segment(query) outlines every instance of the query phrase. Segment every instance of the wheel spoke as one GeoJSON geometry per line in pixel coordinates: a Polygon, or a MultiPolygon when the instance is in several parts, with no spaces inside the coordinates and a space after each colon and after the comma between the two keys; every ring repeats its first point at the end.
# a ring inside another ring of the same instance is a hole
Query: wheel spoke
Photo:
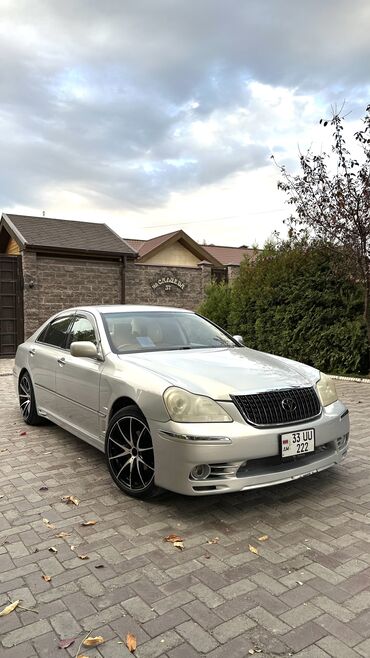
{"type": "Polygon", "coordinates": [[[137,459],[136,464],[138,474],[143,486],[145,487],[146,485],[143,478],[141,473],[140,466],[141,463],[139,459],[137,459]]]}
{"type": "Polygon", "coordinates": [[[137,456],[139,457],[137,457],[140,462],[141,463],[147,468],[148,468],[153,471],[154,471],[154,468],[150,465],[146,463],[140,455],[137,456]]]}
{"type": "Polygon", "coordinates": [[[126,448],[124,451],[116,455],[109,457],[109,460],[117,459],[122,457],[125,456],[129,455],[130,453],[126,448]]]}
{"type": "Polygon", "coordinates": [[[117,475],[117,479],[118,479],[122,472],[128,465],[131,461],[132,457],[130,456],[123,466],[121,468],[117,475]]]}
{"type": "Polygon", "coordinates": [[[126,436],[123,431],[120,425],[120,423],[118,420],[117,425],[119,430],[123,438],[127,444],[131,447],[132,445],[130,441],[126,436]]]}
{"type": "Polygon", "coordinates": [[[128,448],[120,443],[115,439],[113,439],[111,435],[110,433],[109,440],[110,441],[119,447],[123,450],[125,450],[129,451],[129,448],[128,448]]]}
{"type": "Polygon", "coordinates": [[[145,426],[144,426],[141,431],[137,439],[136,446],[139,450],[139,447],[140,441],[145,430],[146,429],[145,426]]]}
{"type": "Polygon", "coordinates": [[[132,487],[132,476],[133,466],[136,458],[132,457],[130,463],[129,481],[129,485],[131,489],[132,487]]]}

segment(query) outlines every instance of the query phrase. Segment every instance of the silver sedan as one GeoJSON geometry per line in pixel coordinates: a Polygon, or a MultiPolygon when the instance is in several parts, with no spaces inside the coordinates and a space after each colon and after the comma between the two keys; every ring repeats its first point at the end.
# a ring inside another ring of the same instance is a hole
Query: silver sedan
{"type": "Polygon", "coordinates": [[[348,410],[337,398],[334,381],[316,369],[294,361],[249,349],[243,345],[241,337],[232,337],[209,321],[190,311],[172,308],[143,306],[97,306],[72,308],[53,316],[17,349],[14,372],[21,412],[26,423],[32,425],[52,421],[105,453],[107,465],[114,482],[128,495],[147,498],[162,488],[189,495],[201,495],[241,491],[291,481],[339,464],[347,451],[349,432],[348,410]]]}

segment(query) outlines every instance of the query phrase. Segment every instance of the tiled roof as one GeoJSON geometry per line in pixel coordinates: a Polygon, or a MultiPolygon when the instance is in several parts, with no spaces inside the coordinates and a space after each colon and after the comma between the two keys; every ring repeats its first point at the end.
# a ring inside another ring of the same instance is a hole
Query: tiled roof
{"type": "Polygon", "coordinates": [[[130,246],[105,224],[79,221],[64,220],[58,219],[10,214],[4,213],[3,218],[5,224],[9,219],[9,228],[15,230],[19,239],[27,246],[73,251],[103,252],[119,254],[133,255],[134,251],[130,246]]]}
{"type": "Polygon", "coordinates": [[[245,256],[250,259],[254,260],[256,255],[255,250],[247,247],[234,247],[211,245],[204,245],[204,249],[208,251],[224,265],[239,265],[245,256]]]}
{"type": "MultiPolygon", "coordinates": [[[[233,247],[202,244],[201,246],[203,250],[215,258],[224,265],[239,265],[245,256],[251,259],[255,259],[255,250],[244,246],[240,247],[233,247]]],[[[125,240],[139,255],[141,257],[149,253],[155,248],[165,242],[177,233],[177,231],[165,235],[159,236],[150,240],[126,239],[125,240]]]]}
{"type": "Polygon", "coordinates": [[[139,251],[140,258],[146,255],[153,250],[158,247],[163,243],[164,243],[178,233],[178,230],[170,233],[155,237],[144,242],[142,246],[139,251]]]}

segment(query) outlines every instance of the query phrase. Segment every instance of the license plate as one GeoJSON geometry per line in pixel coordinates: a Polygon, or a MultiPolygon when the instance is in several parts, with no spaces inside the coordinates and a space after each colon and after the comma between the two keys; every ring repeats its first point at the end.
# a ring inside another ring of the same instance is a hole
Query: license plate
{"type": "Polygon", "coordinates": [[[308,453],[313,452],[315,448],[315,429],[306,429],[304,430],[281,434],[280,438],[281,454],[282,458],[286,458],[298,455],[302,455],[308,453]]]}

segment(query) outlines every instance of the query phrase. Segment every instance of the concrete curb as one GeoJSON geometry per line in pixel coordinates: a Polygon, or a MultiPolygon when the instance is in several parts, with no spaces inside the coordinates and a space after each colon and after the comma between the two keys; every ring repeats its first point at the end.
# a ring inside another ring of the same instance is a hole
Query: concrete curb
{"type": "Polygon", "coordinates": [[[330,375],[331,378],[336,380],[343,381],[349,381],[359,383],[370,384],[370,378],[361,378],[344,376],[332,375],[330,375]]]}

